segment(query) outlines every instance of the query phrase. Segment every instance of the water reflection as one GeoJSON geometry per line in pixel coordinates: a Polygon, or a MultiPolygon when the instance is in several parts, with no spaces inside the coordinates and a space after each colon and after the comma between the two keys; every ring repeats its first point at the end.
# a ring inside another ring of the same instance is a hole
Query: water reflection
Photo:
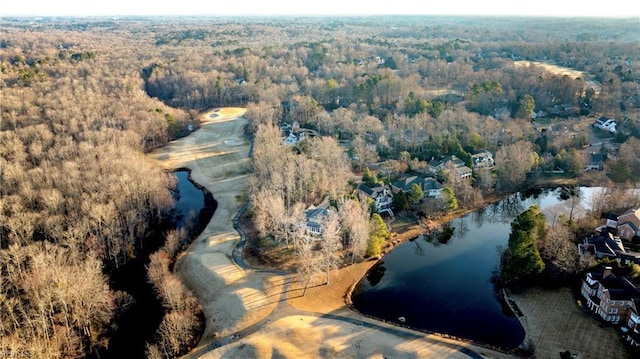
{"type": "Polygon", "coordinates": [[[380,282],[383,277],[385,272],[386,272],[386,268],[384,267],[384,263],[385,262],[381,261],[380,262],[370,269],[366,277],[368,281],[371,286],[375,286],[380,282]]]}
{"type": "MultiPolygon", "coordinates": [[[[564,213],[571,213],[571,207],[560,196],[560,190],[543,189],[512,195],[497,203],[452,221],[436,231],[399,245],[386,255],[371,270],[355,288],[352,300],[356,308],[363,313],[389,321],[429,331],[448,334],[503,348],[515,348],[524,340],[524,331],[518,320],[507,310],[493,279],[497,270],[500,257],[499,248],[507,246],[511,220],[535,203],[544,210],[562,205],[564,213]],[[398,322],[399,317],[405,318],[405,322],[398,322]]],[[[576,192],[582,198],[591,193],[591,189],[579,188],[576,192]]],[[[579,207],[577,201],[574,210],[579,207]]]]}
{"type": "MultiPolygon", "coordinates": [[[[449,223],[447,223],[441,228],[435,229],[426,234],[422,235],[421,238],[428,242],[433,244],[436,246],[442,244],[446,244],[450,241],[454,234],[456,228],[449,223]]],[[[468,227],[464,225],[464,221],[458,224],[462,229],[468,227]]],[[[466,231],[462,230],[460,234],[462,236],[466,231]]]]}

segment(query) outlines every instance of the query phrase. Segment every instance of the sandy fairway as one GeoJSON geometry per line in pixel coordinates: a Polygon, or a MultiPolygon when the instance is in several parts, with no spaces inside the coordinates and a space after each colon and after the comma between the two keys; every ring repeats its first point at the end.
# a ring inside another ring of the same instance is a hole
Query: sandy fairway
{"type": "Polygon", "coordinates": [[[587,86],[594,89],[597,95],[601,92],[602,86],[597,82],[593,80],[588,79],[584,72],[569,68],[548,63],[544,62],[530,61],[526,61],[522,60],[520,61],[516,61],[513,63],[517,66],[522,66],[526,67],[534,65],[540,67],[549,72],[555,75],[564,76],[568,76],[574,79],[580,78],[586,81],[587,86]]]}
{"type": "Polygon", "coordinates": [[[248,121],[241,117],[245,110],[237,108],[227,108],[215,111],[216,116],[210,116],[212,112],[202,115],[202,128],[186,137],[173,142],[149,155],[168,169],[183,167],[190,168],[194,180],[211,191],[218,204],[215,214],[203,232],[177,262],[176,271],[187,285],[195,294],[203,308],[206,319],[206,329],[200,343],[208,343],[214,338],[224,336],[243,329],[265,318],[273,309],[281,291],[274,283],[274,276],[242,269],[231,260],[232,249],[239,239],[239,235],[233,228],[233,218],[243,204],[248,186],[247,181],[250,144],[243,139],[243,127],[248,121]]]}
{"type": "Polygon", "coordinates": [[[349,286],[364,274],[371,262],[337,271],[332,274],[332,285],[311,288],[305,298],[298,298],[300,293],[297,277],[263,271],[242,269],[232,259],[233,248],[240,238],[233,228],[233,219],[244,203],[248,189],[249,152],[250,144],[243,138],[243,129],[248,120],[241,118],[245,110],[237,108],[224,108],[202,114],[202,128],[186,137],[173,142],[148,156],[168,169],[184,167],[191,169],[193,179],[211,191],[218,204],[215,214],[203,232],[177,262],[176,271],[197,297],[206,317],[206,328],[199,344],[187,357],[224,358],[256,357],[311,358],[340,357],[403,358],[429,357],[440,358],[499,358],[507,356],[485,349],[443,338],[403,329],[365,318],[345,307],[343,297],[349,286]]]}

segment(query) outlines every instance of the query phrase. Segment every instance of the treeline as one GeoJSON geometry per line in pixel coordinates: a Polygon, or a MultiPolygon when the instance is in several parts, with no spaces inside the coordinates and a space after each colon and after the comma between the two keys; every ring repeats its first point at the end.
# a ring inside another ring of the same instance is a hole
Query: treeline
{"type": "Polygon", "coordinates": [[[149,359],[173,358],[187,352],[197,344],[198,334],[202,329],[203,320],[196,315],[200,312],[198,302],[194,295],[188,290],[177,275],[172,272],[173,264],[178,253],[181,249],[188,232],[183,229],[169,232],[165,244],[158,251],[151,255],[150,262],[148,266],[148,278],[159,297],[166,312],[156,332],[154,342],[146,344],[146,354],[149,359]]]}
{"type": "Polygon", "coordinates": [[[144,159],[143,152],[164,144],[173,136],[172,127],[186,127],[194,122],[186,112],[169,107],[145,94],[136,59],[129,51],[136,49],[134,43],[124,44],[103,35],[54,31],[26,33],[3,25],[3,39],[7,42],[0,51],[2,100],[0,130],[0,319],[0,351],[7,356],[41,358],[100,356],[108,346],[114,322],[132,300],[126,293],[112,291],[108,285],[110,272],[136,256],[146,238],[173,206],[170,190],[176,181],[168,174],[144,159]]]}
{"type": "MultiPolygon", "coordinates": [[[[340,140],[354,140],[364,152],[357,155],[361,163],[373,160],[397,160],[403,151],[422,162],[453,154],[470,154],[483,149],[496,153],[500,147],[513,145],[520,141],[530,142],[537,158],[530,171],[501,187],[509,191],[516,182],[520,186],[531,175],[561,169],[571,176],[581,176],[590,158],[583,149],[589,142],[588,136],[568,136],[555,132],[537,133],[530,123],[534,112],[550,119],[605,115],[624,122],[614,139],[618,144],[640,137],[640,124],[637,120],[640,98],[637,85],[640,80],[640,57],[630,49],[637,47],[633,20],[620,21],[573,19],[570,23],[548,19],[448,19],[384,17],[380,18],[310,19],[234,21],[156,26],[156,37],[168,40],[154,43],[154,50],[170,55],[170,60],[159,57],[145,69],[145,90],[172,106],[201,109],[224,105],[246,105],[254,113],[263,113],[276,121],[294,122],[340,140]],[[545,62],[584,71],[584,76],[555,73],[544,68],[545,62]]],[[[625,160],[628,152],[608,153],[607,174],[618,183],[631,180],[639,174],[634,163],[625,160]]],[[[477,186],[487,188],[488,175],[474,174],[477,186]]]]}
{"type": "MultiPolygon", "coordinates": [[[[633,22],[608,23],[596,30],[576,19],[574,26],[593,33],[586,42],[579,34],[570,35],[575,29],[559,36],[560,23],[543,25],[525,21],[521,23],[496,20],[489,28],[472,22],[447,24],[447,32],[437,26],[429,26],[433,19],[425,19],[425,23],[390,19],[388,25],[395,30],[375,24],[341,21],[331,24],[310,21],[305,23],[245,22],[242,30],[233,31],[238,23],[212,24],[192,24],[193,28],[181,34],[191,41],[180,41],[185,51],[175,54],[170,62],[157,63],[147,85],[150,93],[176,106],[201,107],[263,101],[270,103],[277,94],[289,96],[298,92],[311,96],[324,106],[330,108],[338,105],[335,100],[343,103],[365,102],[371,111],[380,107],[399,108],[411,92],[421,99],[432,100],[436,90],[455,90],[459,94],[476,96],[472,108],[495,116],[494,110],[506,110],[511,117],[518,115],[518,101],[528,93],[536,100],[536,110],[555,111],[560,115],[598,112],[617,117],[624,108],[637,108],[640,102],[635,84],[639,71],[637,54],[628,51],[628,46],[637,46],[637,41],[631,35],[633,22]],[[514,66],[517,60],[551,62],[586,72],[586,79],[552,74],[537,66],[514,66]],[[488,81],[499,84],[501,90],[479,99],[472,88],[488,81]],[[189,36],[195,33],[206,33],[207,36],[189,36]],[[600,85],[595,86],[588,79],[599,81],[600,85]],[[202,52],[211,43],[214,49],[202,52]]],[[[157,47],[170,51],[172,42],[164,42],[157,47]]],[[[178,32],[173,29],[166,34],[172,37],[178,32]]]]}

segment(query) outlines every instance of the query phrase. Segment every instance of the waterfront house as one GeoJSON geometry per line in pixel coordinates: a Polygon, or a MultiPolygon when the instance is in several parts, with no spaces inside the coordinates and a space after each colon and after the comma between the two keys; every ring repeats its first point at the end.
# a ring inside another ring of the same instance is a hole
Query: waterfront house
{"type": "Polygon", "coordinates": [[[434,174],[443,173],[447,173],[450,171],[454,171],[455,175],[454,178],[459,179],[463,179],[472,177],[472,169],[465,165],[465,162],[456,156],[452,154],[451,156],[447,156],[441,160],[437,160],[433,159],[429,162],[429,167],[430,171],[434,174]]]}
{"type": "Polygon", "coordinates": [[[604,157],[602,154],[596,153],[590,153],[589,157],[589,161],[587,164],[585,169],[588,171],[594,170],[598,171],[602,171],[604,168],[604,157]]]}
{"type": "Polygon", "coordinates": [[[371,187],[370,187],[363,183],[361,183],[357,188],[355,192],[360,197],[365,197],[369,198],[374,201],[376,212],[381,213],[386,212],[393,216],[393,213],[390,208],[393,201],[393,195],[390,187],[386,185],[379,184],[379,183],[371,187]]]}
{"type": "Polygon", "coordinates": [[[600,235],[592,236],[584,239],[584,241],[578,245],[579,254],[582,258],[587,252],[599,259],[606,258],[610,258],[614,259],[617,258],[619,253],[624,253],[625,251],[622,242],[619,237],[615,237],[612,233],[607,233],[600,235]]]}
{"type": "Polygon", "coordinates": [[[423,188],[422,188],[425,196],[428,197],[437,198],[441,198],[442,196],[443,185],[439,183],[436,179],[432,178],[425,178],[424,182],[423,183],[423,188]]]}
{"type": "Polygon", "coordinates": [[[329,215],[329,211],[327,207],[321,206],[316,207],[312,205],[305,211],[306,217],[306,231],[307,235],[316,236],[322,235],[323,231],[323,227],[322,223],[327,219],[329,215]]]}
{"type": "Polygon", "coordinates": [[[407,193],[412,189],[413,184],[417,184],[423,192],[424,196],[428,197],[441,198],[443,186],[435,179],[430,177],[412,176],[407,176],[395,182],[391,185],[395,193],[401,191],[407,193]]]}
{"type": "Polygon", "coordinates": [[[629,309],[636,304],[634,302],[640,299],[640,289],[626,277],[619,277],[613,274],[611,267],[605,267],[603,271],[599,272],[592,272],[588,273],[583,281],[581,289],[581,294],[585,298],[587,307],[605,321],[614,324],[624,324],[629,318],[631,314],[629,309]]]}
{"type": "Polygon", "coordinates": [[[631,208],[618,217],[617,222],[617,232],[619,237],[626,240],[631,240],[635,236],[640,234],[640,206],[631,208]]]}

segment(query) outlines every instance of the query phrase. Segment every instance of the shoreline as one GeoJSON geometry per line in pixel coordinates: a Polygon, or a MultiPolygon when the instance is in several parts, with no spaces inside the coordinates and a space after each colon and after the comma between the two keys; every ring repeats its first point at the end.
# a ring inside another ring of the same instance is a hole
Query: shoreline
{"type": "MultiPolygon", "coordinates": [[[[507,358],[513,355],[464,341],[400,327],[367,317],[347,307],[347,294],[376,262],[372,260],[347,266],[330,273],[331,284],[309,287],[306,296],[301,296],[303,289],[295,274],[269,269],[247,268],[240,262],[236,263],[237,245],[243,239],[243,228],[237,227],[248,189],[250,143],[244,138],[244,109],[229,108],[210,111],[201,115],[202,127],[188,136],[173,142],[149,155],[163,166],[170,169],[185,167],[190,169],[193,180],[209,190],[218,203],[218,209],[203,231],[176,262],[175,271],[197,298],[205,316],[205,329],[198,345],[184,357],[216,358],[227,355],[234,357],[269,357],[270,353],[278,352],[282,357],[324,357],[328,355],[352,357],[384,356],[393,357],[507,358]],[[210,118],[213,111],[218,115],[210,118]]],[[[385,247],[386,253],[397,245],[430,229],[511,195],[503,194],[486,198],[473,208],[461,210],[423,224],[417,222],[400,233],[396,233],[385,247]]],[[[535,187],[558,186],[560,181],[546,181],[535,187]]],[[[577,182],[562,181],[563,185],[577,182]]]]}

